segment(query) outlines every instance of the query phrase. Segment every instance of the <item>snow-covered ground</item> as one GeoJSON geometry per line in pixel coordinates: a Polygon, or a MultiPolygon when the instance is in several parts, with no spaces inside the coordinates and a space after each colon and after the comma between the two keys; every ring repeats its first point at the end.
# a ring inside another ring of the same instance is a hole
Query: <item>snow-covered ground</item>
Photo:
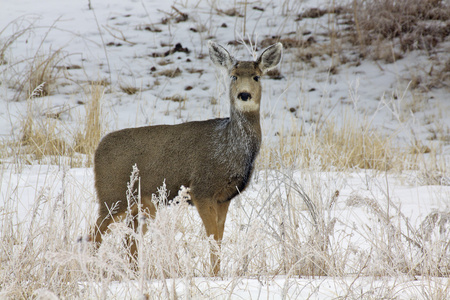
{"type": "MultiPolygon", "coordinates": [[[[276,36],[297,41],[314,41],[310,59],[299,47],[285,48],[279,79],[263,78],[261,120],[265,139],[269,145],[278,143],[280,133],[300,132],[307,135],[319,124],[333,122],[339,127],[350,118],[357,124],[369,125],[392,139],[398,146],[423,145],[439,152],[440,185],[432,185],[426,179],[426,169],[397,172],[378,172],[370,170],[349,170],[342,172],[321,172],[319,166],[304,170],[278,170],[258,169],[249,188],[232,203],[227,221],[222,252],[222,278],[206,278],[208,246],[199,217],[192,207],[160,213],[179,217],[181,224],[174,227],[175,253],[183,266],[174,279],[149,279],[145,276],[115,275],[97,282],[82,266],[85,253],[77,240],[96,219],[96,207],[92,169],[18,161],[10,150],[0,155],[0,213],[2,240],[0,298],[26,298],[32,295],[51,298],[157,298],[178,297],[205,299],[213,297],[237,299],[312,299],[349,298],[445,299],[450,293],[450,280],[435,273],[417,275],[418,266],[432,261],[443,274],[449,275],[450,185],[448,164],[450,155],[450,105],[447,86],[425,91],[411,88],[411,78],[429,70],[432,63],[449,61],[449,38],[431,51],[413,51],[392,63],[359,58],[359,54],[329,36],[331,14],[298,20],[298,14],[311,8],[330,8],[334,2],[325,0],[236,2],[232,1],[175,0],[79,1],[55,0],[43,1],[17,0],[0,3],[0,82],[0,135],[5,143],[18,140],[31,103],[33,117],[38,121],[57,114],[58,129],[68,142],[83,124],[89,87],[94,82],[107,82],[102,102],[104,133],[121,128],[157,124],[173,124],[228,115],[227,80],[208,59],[207,39],[211,39],[227,47],[238,59],[252,59],[251,47],[235,43],[250,39],[258,43],[257,52],[262,50],[260,43],[276,36]],[[28,99],[27,85],[20,89],[18,83],[26,81],[33,58],[40,55],[48,57],[55,53],[57,65],[54,70],[56,80],[50,83],[48,96],[28,99]],[[303,192],[316,202],[319,226],[326,234],[318,245],[307,245],[315,240],[311,217],[304,202],[303,192]],[[76,266],[80,276],[66,284],[71,287],[67,295],[61,284],[50,283],[56,277],[61,283],[62,269],[76,266]],[[343,47],[338,59],[327,54],[328,47],[343,47]],[[309,276],[306,270],[324,267],[324,276],[309,276]],[[181,51],[167,54],[179,42],[181,51]],[[138,91],[127,95],[126,87],[138,91]],[[25,278],[20,270],[33,276],[25,278]]],[[[151,246],[159,237],[150,233],[146,238],[145,253],[165,251],[151,246]]],[[[344,31],[346,24],[336,21],[336,32],[344,31]]],[[[165,225],[164,220],[156,220],[156,227],[165,225]]],[[[149,261],[161,262],[154,256],[149,261]]]]}

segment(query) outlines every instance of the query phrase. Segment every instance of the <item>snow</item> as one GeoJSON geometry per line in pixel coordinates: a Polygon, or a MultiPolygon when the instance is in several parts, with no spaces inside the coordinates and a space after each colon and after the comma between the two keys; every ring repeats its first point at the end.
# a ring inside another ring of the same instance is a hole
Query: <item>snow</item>
{"type": "MultiPolygon", "coordinates": [[[[36,119],[45,118],[45,112],[59,112],[63,132],[70,136],[80,127],[87,96],[85,90],[90,82],[102,80],[109,82],[103,101],[105,132],[128,127],[159,124],[173,124],[189,121],[228,116],[227,80],[208,58],[207,41],[212,35],[213,40],[223,45],[246,38],[244,31],[260,41],[264,38],[293,32],[296,38],[308,30],[318,41],[325,40],[327,16],[294,22],[295,14],[308,8],[328,7],[330,1],[319,0],[299,1],[257,1],[248,6],[246,18],[230,16],[219,12],[232,8],[235,2],[179,0],[111,1],[102,0],[84,1],[50,0],[46,1],[16,0],[2,2],[0,12],[0,47],[12,34],[30,27],[8,47],[0,71],[0,137],[7,141],[17,138],[27,110],[26,92],[19,95],[11,83],[25,78],[30,59],[37,54],[49,54],[59,50],[62,66],[81,66],[61,71],[50,96],[32,99],[36,119]],[[161,20],[175,13],[173,7],[189,15],[188,22],[162,24],[161,20]],[[166,57],[152,57],[172,49],[176,42],[189,49],[189,53],[178,52],[166,57]],[[181,77],[156,76],[160,71],[182,69],[181,77]],[[139,89],[139,93],[128,95],[120,90],[120,86],[132,86],[139,89]],[[163,99],[175,95],[185,98],[183,103],[163,99]],[[252,9],[252,5],[260,7],[265,11],[252,9]]],[[[450,105],[447,88],[433,89],[421,95],[420,109],[416,109],[413,95],[405,78],[427,69],[431,58],[421,51],[414,51],[394,63],[375,62],[368,59],[356,64],[339,64],[337,74],[329,74],[328,69],[334,65],[330,56],[314,57],[311,64],[295,59],[297,48],[286,49],[280,70],[284,78],[280,80],[263,79],[263,93],[261,119],[265,140],[276,143],[278,133],[294,126],[306,132],[313,123],[326,118],[342,125],[350,115],[362,123],[366,121],[404,147],[415,141],[440,149],[448,166],[450,143],[430,140],[431,132],[450,126],[450,105]]],[[[168,291],[176,290],[178,297],[205,299],[213,297],[239,299],[287,299],[373,298],[426,299],[431,285],[448,293],[448,278],[404,276],[375,278],[359,274],[340,276],[261,275],[254,277],[233,276],[239,267],[236,258],[224,260],[223,270],[229,277],[214,278],[196,277],[149,281],[142,285],[136,281],[112,281],[108,287],[82,282],[88,298],[95,298],[100,295],[116,298],[140,298],[157,285],[162,297],[168,297],[161,286],[169,285],[168,291]]],[[[390,212],[386,215],[402,229],[410,225],[417,229],[432,212],[448,212],[450,207],[450,185],[430,185],[421,183],[419,171],[386,174],[368,171],[341,172],[316,172],[312,175],[306,170],[296,170],[292,176],[297,183],[307,187],[308,195],[319,194],[330,200],[336,190],[340,194],[330,210],[324,210],[330,221],[337,220],[331,240],[345,249],[355,247],[354,253],[348,257],[349,270],[371,245],[359,243],[370,239],[370,231],[380,224],[380,217],[370,203],[375,200],[381,208],[390,212]]],[[[84,235],[96,218],[96,208],[92,168],[70,168],[63,166],[17,163],[9,157],[0,156],[0,216],[13,215],[14,228],[26,241],[26,235],[41,230],[43,234],[35,242],[59,231],[65,239],[84,235]]],[[[240,251],[233,246],[243,229],[252,227],[260,232],[253,240],[264,250],[264,243],[274,243],[280,220],[290,214],[278,203],[268,203],[275,197],[287,199],[291,187],[280,179],[281,174],[259,169],[247,191],[233,201],[225,230],[224,255],[240,251]],[[267,241],[259,240],[267,235],[267,241]]],[[[227,47],[238,59],[250,59],[252,55],[247,46],[227,47]]],[[[38,288],[34,294],[53,299],[53,291],[38,288]]],[[[448,44],[444,44],[434,57],[444,62],[448,44]]],[[[275,270],[279,257],[267,259],[268,269],[275,270]]],[[[80,246],[75,240],[68,240],[74,254],[80,246]]],[[[200,224],[200,218],[190,209],[193,224],[200,224]]],[[[8,240],[10,232],[2,231],[2,240],[8,240]]],[[[58,253],[58,249],[47,249],[50,256],[58,253]]],[[[308,232],[308,225],[301,225],[299,231],[308,232]]],[[[347,57],[355,57],[356,53],[348,52],[347,57]]],[[[304,209],[303,221],[309,217],[304,209]]],[[[199,225],[197,234],[203,239],[199,225]]],[[[444,164],[445,175],[450,173],[444,164]]],[[[17,253],[24,250],[17,246],[17,253]]]]}

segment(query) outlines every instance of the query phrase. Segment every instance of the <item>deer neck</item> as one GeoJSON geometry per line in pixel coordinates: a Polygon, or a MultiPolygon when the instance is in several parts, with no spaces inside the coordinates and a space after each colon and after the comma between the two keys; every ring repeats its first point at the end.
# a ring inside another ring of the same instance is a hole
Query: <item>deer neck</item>
{"type": "Polygon", "coordinates": [[[248,112],[236,111],[232,105],[230,117],[225,119],[221,119],[216,128],[215,150],[214,154],[216,161],[223,165],[227,171],[235,175],[248,176],[252,170],[254,161],[259,152],[261,141],[261,130],[259,118],[259,111],[248,112]]]}
{"type": "Polygon", "coordinates": [[[251,151],[258,151],[261,143],[261,136],[260,115],[259,110],[249,111],[240,111],[232,105],[230,111],[230,117],[227,129],[230,137],[245,144],[241,146],[246,146],[252,148],[251,151]]]}

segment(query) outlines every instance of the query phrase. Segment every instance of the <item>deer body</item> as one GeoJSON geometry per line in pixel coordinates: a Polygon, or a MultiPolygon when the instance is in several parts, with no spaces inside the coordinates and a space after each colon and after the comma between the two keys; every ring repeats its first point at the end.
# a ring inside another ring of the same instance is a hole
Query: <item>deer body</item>
{"type": "MultiPolygon", "coordinates": [[[[219,202],[229,201],[239,192],[245,188],[251,175],[254,160],[258,152],[261,141],[261,131],[258,124],[253,124],[250,132],[240,131],[236,132],[234,126],[229,118],[185,123],[177,125],[164,125],[125,129],[111,133],[104,138],[99,145],[95,157],[95,183],[99,199],[108,200],[109,208],[117,202],[117,210],[122,211],[127,209],[127,203],[124,199],[126,185],[129,180],[133,164],[137,165],[141,179],[141,194],[150,196],[155,193],[165,180],[169,198],[176,196],[181,184],[190,188],[190,195],[195,199],[202,199],[215,198],[219,202]],[[224,172],[216,172],[212,170],[227,170],[224,172]],[[227,143],[231,139],[233,144],[227,143]],[[177,147],[173,145],[183,145],[177,147]]],[[[101,213],[104,217],[108,214],[108,210],[101,213]]],[[[108,209],[104,204],[100,209],[108,209]]]]}
{"type": "MultiPolygon", "coordinates": [[[[189,187],[191,202],[197,209],[203,222],[208,236],[212,235],[219,245],[223,235],[224,225],[230,200],[245,189],[251,177],[255,159],[261,146],[261,134],[259,110],[261,95],[261,85],[259,79],[264,72],[278,64],[281,58],[281,44],[274,45],[266,49],[257,61],[237,61],[220,45],[210,42],[209,46],[211,59],[217,65],[226,69],[231,77],[230,90],[230,117],[203,121],[188,122],[176,125],[162,125],[123,129],[109,134],[102,139],[95,153],[94,163],[95,185],[100,206],[96,227],[93,232],[93,238],[98,246],[101,242],[103,234],[114,219],[118,219],[127,212],[126,188],[133,165],[138,165],[143,208],[153,218],[156,210],[150,198],[165,181],[169,199],[176,196],[181,186],[189,187]],[[110,210],[115,207],[113,217],[110,210]]],[[[217,254],[213,251],[210,256],[214,274],[218,273],[220,263],[217,254]]],[[[137,255],[134,243],[131,247],[132,254],[137,255]]],[[[137,214],[135,204],[131,212],[137,214]]],[[[138,228],[136,219],[134,228],[138,228]]]]}

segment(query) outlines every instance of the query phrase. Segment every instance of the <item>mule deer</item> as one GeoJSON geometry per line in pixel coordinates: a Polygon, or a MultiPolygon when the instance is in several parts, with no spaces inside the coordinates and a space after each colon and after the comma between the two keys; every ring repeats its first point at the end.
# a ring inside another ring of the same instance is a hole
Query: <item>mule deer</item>
{"type": "MultiPolygon", "coordinates": [[[[175,125],[163,125],[124,129],[110,133],[102,139],[95,153],[94,163],[95,185],[100,206],[98,217],[92,238],[98,247],[102,240],[102,236],[113,220],[120,220],[129,209],[134,216],[138,211],[137,204],[133,203],[128,207],[126,196],[126,188],[133,165],[137,165],[141,179],[141,206],[150,217],[155,218],[156,208],[152,201],[152,193],[156,193],[164,180],[170,197],[175,197],[181,185],[189,187],[191,202],[196,207],[205,227],[207,236],[213,236],[219,247],[223,236],[225,220],[230,202],[233,198],[245,189],[249,182],[261,144],[260,112],[261,88],[260,76],[277,65],[281,61],[282,45],[278,43],[267,48],[256,61],[237,61],[224,47],[209,41],[208,46],[211,60],[218,66],[226,70],[231,79],[229,91],[230,102],[230,117],[191,122],[175,125]]],[[[212,271],[216,276],[220,268],[220,261],[216,252],[211,250],[212,271]]],[[[136,244],[131,243],[131,254],[137,255],[136,244]]],[[[138,218],[134,218],[134,229],[138,228],[138,218]]]]}

